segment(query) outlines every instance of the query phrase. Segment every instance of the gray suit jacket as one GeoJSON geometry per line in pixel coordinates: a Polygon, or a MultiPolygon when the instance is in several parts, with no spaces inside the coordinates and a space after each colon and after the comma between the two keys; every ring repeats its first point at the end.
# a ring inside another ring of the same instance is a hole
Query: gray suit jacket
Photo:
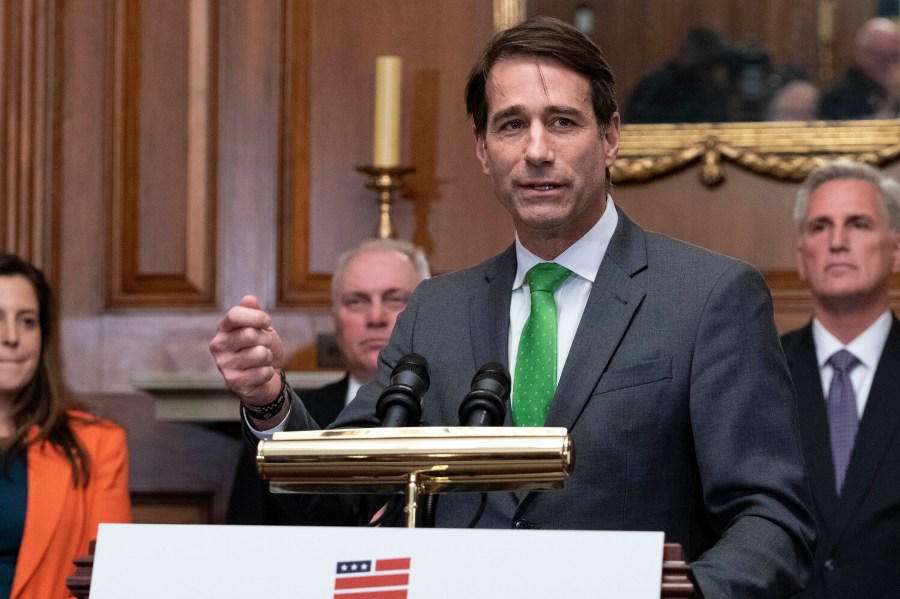
{"type": "Polygon", "coordinates": [[[900,598],[900,451],[900,324],[895,317],[878,365],[858,432],[841,496],[836,495],[826,405],[810,325],[787,334],[782,341],[796,389],[801,433],[820,536],[813,579],[802,595],[803,599],[828,598],[900,598]]]}
{"type": "MultiPolygon", "coordinates": [[[[563,490],[525,494],[491,493],[479,527],[494,527],[665,531],[667,540],[683,544],[704,597],[785,597],[803,587],[811,569],[815,533],[790,381],[774,325],[771,300],[762,276],[748,265],[657,234],[645,232],[620,212],[619,223],[600,267],[545,424],[569,429],[574,444],[577,463],[563,490]]],[[[507,363],[510,295],[517,263],[513,247],[481,265],[421,283],[398,319],[389,345],[381,353],[378,380],[365,386],[334,425],[338,427],[379,426],[374,409],[381,390],[388,385],[393,365],[408,352],[418,352],[430,362],[431,386],[423,399],[423,420],[433,425],[458,425],[458,408],[478,367],[492,361],[507,363]]],[[[446,494],[438,502],[437,526],[466,527],[478,507],[477,494],[446,494]]],[[[313,420],[300,409],[292,410],[288,429],[315,428],[313,420]]]]}

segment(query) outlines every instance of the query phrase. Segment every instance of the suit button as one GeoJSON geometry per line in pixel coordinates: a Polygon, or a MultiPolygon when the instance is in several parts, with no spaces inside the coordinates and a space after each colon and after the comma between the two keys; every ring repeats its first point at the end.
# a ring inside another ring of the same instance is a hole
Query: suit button
{"type": "Polygon", "coordinates": [[[527,520],[523,519],[518,519],[513,522],[513,528],[518,529],[529,529],[533,527],[527,520]]]}
{"type": "Polygon", "coordinates": [[[836,568],[836,564],[834,560],[830,558],[824,562],[824,566],[825,570],[829,572],[833,572],[836,568]]]}

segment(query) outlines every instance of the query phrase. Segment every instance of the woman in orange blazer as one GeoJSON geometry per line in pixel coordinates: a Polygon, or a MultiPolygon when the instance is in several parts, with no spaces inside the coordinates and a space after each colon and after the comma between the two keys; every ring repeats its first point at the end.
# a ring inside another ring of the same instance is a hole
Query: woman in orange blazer
{"type": "Polygon", "coordinates": [[[86,554],[100,522],[130,522],[130,506],[127,485],[127,454],[124,430],[109,422],[70,408],[62,399],[56,384],[57,369],[52,366],[55,351],[50,348],[51,294],[42,272],[11,254],[0,254],[0,515],[0,599],[60,599],[70,597],[65,578],[74,572],[73,559],[86,554]]]}

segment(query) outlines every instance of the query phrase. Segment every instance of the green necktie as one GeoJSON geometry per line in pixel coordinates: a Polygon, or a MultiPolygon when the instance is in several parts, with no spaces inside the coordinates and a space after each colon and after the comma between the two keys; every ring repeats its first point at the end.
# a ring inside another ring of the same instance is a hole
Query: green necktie
{"type": "Polygon", "coordinates": [[[557,316],[553,293],[572,272],[553,262],[536,264],[527,273],[525,279],[530,288],[531,304],[530,315],[524,326],[519,343],[516,363],[513,396],[513,417],[516,426],[544,426],[546,416],[556,388],[557,346],[557,316]]]}

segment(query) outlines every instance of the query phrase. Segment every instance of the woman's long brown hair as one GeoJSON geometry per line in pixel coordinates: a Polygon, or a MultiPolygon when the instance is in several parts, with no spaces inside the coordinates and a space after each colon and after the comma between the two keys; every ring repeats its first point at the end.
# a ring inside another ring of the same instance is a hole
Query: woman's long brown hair
{"type": "Polygon", "coordinates": [[[91,465],[89,455],[73,431],[67,410],[76,407],[63,392],[59,378],[61,371],[58,348],[52,334],[55,315],[53,296],[43,273],[31,264],[12,254],[0,253],[0,277],[22,276],[30,283],[38,299],[41,336],[41,351],[37,368],[33,377],[14,399],[11,411],[14,428],[9,452],[23,451],[29,443],[49,442],[63,453],[71,466],[74,486],[86,486],[90,477],[91,465]],[[37,427],[39,433],[34,437],[28,438],[31,427],[37,427]]]}

